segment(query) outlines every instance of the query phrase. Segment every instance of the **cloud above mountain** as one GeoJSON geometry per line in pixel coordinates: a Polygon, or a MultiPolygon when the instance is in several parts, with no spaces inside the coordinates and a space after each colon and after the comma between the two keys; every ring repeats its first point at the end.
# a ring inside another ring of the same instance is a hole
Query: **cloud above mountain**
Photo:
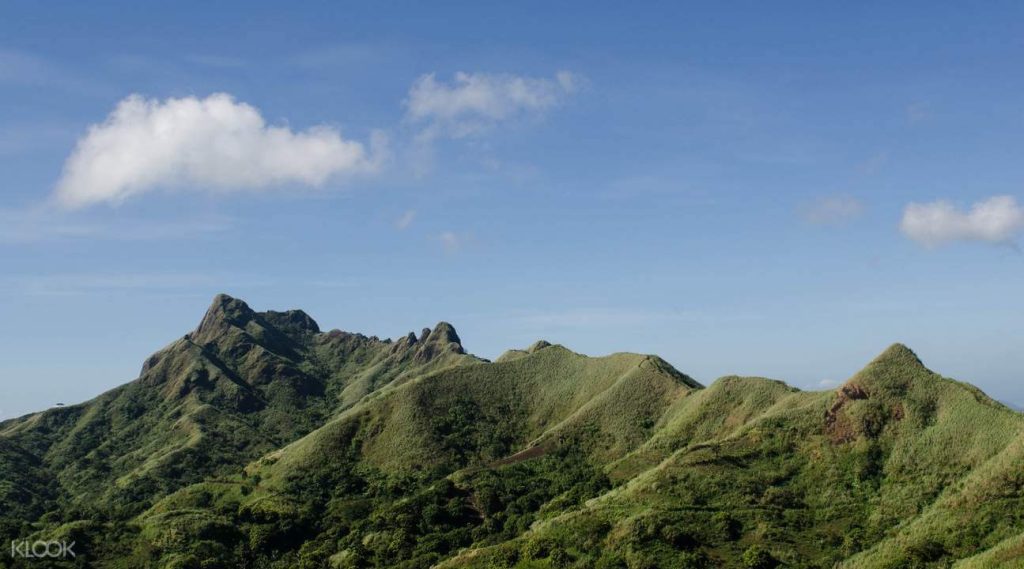
{"type": "Polygon", "coordinates": [[[345,139],[337,129],[327,126],[316,126],[303,131],[294,131],[286,126],[268,125],[258,109],[222,92],[203,98],[189,97],[160,100],[131,95],[120,102],[104,122],[91,126],[67,160],[55,194],[56,201],[62,206],[75,208],[103,202],[118,203],[130,197],[158,189],[175,190],[184,188],[215,192],[255,190],[294,185],[317,187],[335,177],[376,171],[385,155],[385,142],[382,135],[375,136],[367,143],[345,139]]]}
{"type": "Polygon", "coordinates": [[[905,207],[900,225],[901,231],[909,238],[927,247],[935,247],[957,241],[972,241],[996,244],[1012,244],[1015,237],[1024,230],[1024,210],[1012,196],[995,196],[975,203],[967,211],[959,209],[949,201],[942,200],[926,203],[910,203],[905,207]]]}
{"type": "Polygon", "coordinates": [[[431,138],[443,135],[458,138],[477,133],[497,123],[519,116],[540,113],[557,105],[579,88],[580,77],[562,70],[550,78],[527,77],[509,74],[456,73],[452,82],[439,81],[434,73],[423,75],[414,82],[405,101],[406,120],[424,127],[420,136],[431,138]]]}
{"type": "MultiPolygon", "coordinates": [[[[160,100],[131,95],[120,101],[103,122],[91,125],[66,161],[54,195],[56,203],[71,210],[99,203],[118,203],[135,196],[157,190],[173,191],[184,190],[216,192],[247,191],[286,187],[319,187],[333,179],[379,171],[388,154],[385,136],[378,132],[365,142],[345,138],[335,127],[320,125],[296,132],[286,125],[269,125],[257,108],[222,92],[202,98],[193,96],[160,100]]],[[[404,102],[406,120],[417,128],[419,141],[429,141],[442,136],[458,138],[481,132],[498,123],[518,117],[536,115],[555,106],[579,88],[580,78],[564,70],[547,79],[507,74],[457,73],[451,82],[439,81],[434,74],[423,75],[413,83],[404,102]]]]}

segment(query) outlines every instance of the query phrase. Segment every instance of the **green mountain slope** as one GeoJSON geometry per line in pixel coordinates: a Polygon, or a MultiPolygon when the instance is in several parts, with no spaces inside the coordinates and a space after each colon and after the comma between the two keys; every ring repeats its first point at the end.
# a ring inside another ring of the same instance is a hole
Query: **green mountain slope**
{"type": "Polygon", "coordinates": [[[125,519],[143,512],[156,498],[195,482],[239,470],[245,464],[312,431],[340,409],[350,406],[372,385],[383,385],[435,369],[477,360],[465,354],[451,328],[443,323],[421,340],[411,336],[394,343],[333,331],[322,335],[315,322],[301,311],[256,313],[242,301],[218,295],[197,329],[146,359],[138,379],[81,405],[54,409],[0,424],[0,466],[35,480],[48,480],[48,492],[23,490],[39,496],[32,511],[62,512],[58,515],[90,519],[125,519]]]}
{"type": "MultiPolygon", "coordinates": [[[[0,515],[0,529],[11,536],[45,538],[72,536],[85,554],[57,566],[136,567],[752,567],[1022,567],[1024,558],[1024,418],[972,387],[931,373],[907,347],[895,344],[834,392],[804,392],[764,378],[724,377],[705,388],[654,355],[618,354],[593,359],[542,341],[488,363],[465,353],[455,329],[444,323],[394,342],[336,331],[324,332],[304,312],[254,312],[243,301],[218,296],[196,330],[149,358],[137,380],[86,403],[0,423],[0,500],[9,505],[0,515]]],[[[15,558],[11,567],[33,566],[15,558]]]]}
{"type": "Polygon", "coordinates": [[[891,347],[834,393],[801,393],[758,379],[724,378],[691,399],[672,412],[678,416],[643,447],[611,468],[631,474],[622,486],[532,529],[515,543],[461,554],[449,566],[481,566],[544,542],[543,549],[570,552],[568,556],[631,566],[738,566],[758,555],[792,566],[892,567],[941,566],[991,548],[1003,548],[1007,563],[1021,563],[1024,558],[1013,550],[1024,523],[1024,471],[1021,452],[1024,424],[1019,416],[968,385],[942,378],[925,369],[910,350],[900,345],[891,347]]]}

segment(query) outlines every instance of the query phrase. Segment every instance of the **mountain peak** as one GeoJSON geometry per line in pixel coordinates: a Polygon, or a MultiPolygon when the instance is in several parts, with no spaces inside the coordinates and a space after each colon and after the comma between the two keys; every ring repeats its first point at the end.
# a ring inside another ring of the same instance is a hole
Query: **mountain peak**
{"type": "Polygon", "coordinates": [[[526,350],[526,352],[531,354],[536,352],[542,349],[552,346],[552,344],[545,340],[538,340],[529,346],[526,350]]]}
{"type": "Polygon", "coordinates": [[[904,365],[910,365],[914,367],[924,368],[924,365],[915,352],[905,345],[901,343],[894,343],[880,354],[871,362],[872,364],[885,363],[890,363],[904,365]]]}
{"type": "Polygon", "coordinates": [[[925,385],[934,375],[908,346],[896,342],[878,355],[866,366],[847,381],[838,391],[842,392],[852,390],[859,393],[872,394],[887,393],[894,396],[902,396],[915,386],[925,385]]]}
{"type": "Polygon", "coordinates": [[[430,354],[439,353],[444,350],[450,350],[460,354],[464,352],[460,339],[454,327],[449,323],[442,321],[437,324],[433,329],[425,328],[419,340],[425,350],[430,354]]]}
{"type": "Polygon", "coordinates": [[[461,344],[461,340],[455,329],[450,323],[441,320],[429,333],[426,339],[429,341],[445,343],[452,343],[461,344]]]}
{"type": "Polygon", "coordinates": [[[226,294],[221,293],[216,295],[193,335],[198,337],[207,332],[222,328],[225,324],[242,327],[256,316],[255,312],[243,301],[226,294]]]}
{"type": "Polygon", "coordinates": [[[463,355],[465,352],[455,328],[449,323],[441,321],[432,329],[428,327],[422,329],[419,337],[412,331],[395,342],[392,351],[396,353],[411,350],[415,352],[418,358],[427,359],[447,351],[463,355]]]}

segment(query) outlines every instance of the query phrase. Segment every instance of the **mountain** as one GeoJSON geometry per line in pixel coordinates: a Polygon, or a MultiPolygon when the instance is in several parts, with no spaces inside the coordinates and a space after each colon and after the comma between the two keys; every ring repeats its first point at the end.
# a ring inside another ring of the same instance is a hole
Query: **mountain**
{"type": "MultiPolygon", "coordinates": [[[[454,328],[445,322],[393,341],[321,328],[302,310],[257,312],[240,300],[220,294],[194,330],[147,359],[137,379],[88,402],[0,422],[0,534],[33,540],[75,540],[78,558],[52,562],[58,567],[628,567],[1017,567],[1024,566],[1024,418],[971,386],[934,374],[905,346],[894,344],[833,392],[804,392],[772,379],[729,376],[704,387],[656,356],[623,353],[591,358],[542,341],[489,362],[466,353],[454,328]]],[[[12,558],[0,566],[31,567],[40,560],[12,558]]]]}

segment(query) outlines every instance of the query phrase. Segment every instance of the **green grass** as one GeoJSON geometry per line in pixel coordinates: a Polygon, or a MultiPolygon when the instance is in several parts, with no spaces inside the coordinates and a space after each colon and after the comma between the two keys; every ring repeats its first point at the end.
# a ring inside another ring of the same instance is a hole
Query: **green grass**
{"type": "Polygon", "coordinates": [[[464,353],[454,329],[444,323],[396,342],[336,331],[324,332],[302,311],[257,313],[236,299],[220,295],[196,330],[147,359],[139,379],[85,403],[0,423],[0,500],[11,505],[0,514],[0,530],[10,535],[73,536],[88,548],[90,567],[627,567],[1021,567],[1024,544],[1024,419],[971,386],[933,374],[905,346],[893,345],[836,391],[802,392],[774,379],[729,376],[703,387],[655,356],[622,353],[593,359],[545,342],[508,352],[492,364],[464,353]]]}

